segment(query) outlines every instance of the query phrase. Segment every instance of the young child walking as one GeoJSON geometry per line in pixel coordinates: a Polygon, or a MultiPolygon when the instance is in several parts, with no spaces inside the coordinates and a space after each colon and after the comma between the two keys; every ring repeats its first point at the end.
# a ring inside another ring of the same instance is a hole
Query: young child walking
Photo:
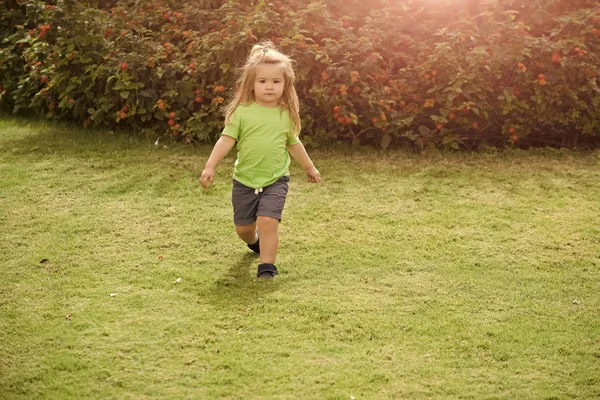
{"type": "Polygon", "coordinates": [[[233,147],[237,147],[237,155],[233,175],[232,200],[236,232],[249,248],[260,255],[257,276],[261,278],[273,278],[277,273],[275,262],[279,242],[278,229],[288,190],[290,154],[305,171],[309,182],[320,183],[320,174],[309,157],[298,137],[301,128],[298,97],[294,86],[295,76],[290,58],[275,49],[272,43],[266,42],[253,47],[243,68],[233,100],[225,109],[225,128],[213,149],[200,178],[200,183],[204,189],[214,182],[215,168],[233,147]]]}

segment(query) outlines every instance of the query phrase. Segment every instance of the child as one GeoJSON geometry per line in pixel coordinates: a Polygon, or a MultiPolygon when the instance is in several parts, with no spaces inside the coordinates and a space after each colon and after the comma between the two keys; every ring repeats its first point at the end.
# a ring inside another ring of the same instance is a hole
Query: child
{"type": "Polygon", "coordinates": [[[247,244],[249,248],[260,255],[257,276],[261,278],[273,278],[277,273],[275,262],[278,245],[278,225],[281,219],[288,188],[290,153],[305,171],[309,182],[320,183],[320,173],[315,167],[298,137],[300,130],[299,103],[294,86],[295,76],[290,59],[275,49],[272,43],[268,42],[253,47],[240,77],[234,98],[225,111],[225,127],[220,138],[216,143],[201,175],[200,182],[204,189],[214,181],[215,168],[235,145],[238,151],[233,175],[232,201],[234,212],[234,222],[238,236],[247,244]]]}

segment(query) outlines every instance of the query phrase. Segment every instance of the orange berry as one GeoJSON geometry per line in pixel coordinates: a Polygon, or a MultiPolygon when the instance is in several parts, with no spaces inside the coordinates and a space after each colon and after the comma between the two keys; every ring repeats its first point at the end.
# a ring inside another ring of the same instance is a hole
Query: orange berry
{"type": "Polygon", "coordinates": [[[508,130],[508,131],[510,134],[514,134],[515,133],[515,129],[512,127],[511,126],[508,130]]]}
{"type": "Polygon", "coordinates": [[[168,121],[168,125],[170,126],[174,126],[175,125],[175,121],[173,119],[169,119],[168,121]]]}
{"type": "Polygon", "coordinates": [[[448,117],[450,120],[454,120],[456,117],[457,116],[453,113],[450,113],[448,117]]]}
{"type": "Polygon", "coordinates": [[[552,56],[552,62],[556,64],[559,64],[561,62],[562,58],[558,53],[553,53],[552,56]]]}
{"type": "Polygon", "coordinates": [[[174,119],[176,117],[176,113],[174,112],[170,112],[169,114],[169,118],[174,119]]]}

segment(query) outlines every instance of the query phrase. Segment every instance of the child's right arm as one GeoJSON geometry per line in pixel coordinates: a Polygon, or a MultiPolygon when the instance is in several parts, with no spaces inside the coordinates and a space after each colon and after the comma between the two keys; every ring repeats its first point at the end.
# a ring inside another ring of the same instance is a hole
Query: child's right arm
{"type": "Polygon", "coordinates": [[[209,183],[212,184],[214,180],[215,169],[222,160],[236,144],[236,140],[230,136],[222,135],[217,142],[214,147],[202,173],[200,179],[200,183],[203,188],[207,189],[209,183]]]}

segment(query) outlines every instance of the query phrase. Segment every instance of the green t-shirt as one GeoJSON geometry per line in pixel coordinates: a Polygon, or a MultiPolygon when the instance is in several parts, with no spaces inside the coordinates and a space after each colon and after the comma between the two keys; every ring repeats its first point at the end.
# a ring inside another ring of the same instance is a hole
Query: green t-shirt
{"type": "Polygon", "coordinates": [[[293,124],[290,118],[288,110],[283,110],[279,107],[275,108],[264,107],[256,103],[238,106],[232,114],[230,119],[231,123],[224,128],[222,134],[236,139],[236,144],[238,153],[233,176],[236,180],[249,187],[256,188],[263,188],[273,183],[282,176],[289,175],[290,156],[285,145],[291,145],[299,143],[299,139],[294,135],[293,124]]]}

